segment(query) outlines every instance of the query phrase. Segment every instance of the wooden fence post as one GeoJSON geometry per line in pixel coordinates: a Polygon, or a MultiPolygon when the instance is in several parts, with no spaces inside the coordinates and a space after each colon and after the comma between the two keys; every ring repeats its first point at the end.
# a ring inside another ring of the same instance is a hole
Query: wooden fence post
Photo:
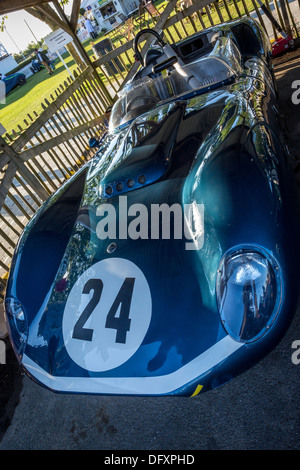
{"type": "Polygon", "coordinates": [[[22,161],[19,157],[19,155],[11,146],[6,143],[4,139],[0,135],[0,149],[2,149],[4,153],[6,153],[10,161],[14,164],[17,169],[21,171],[23,176],[30,185],[36,192],[39,197],[43,200],[47,199],[49,195],[47,192],[34,175],[30,171],[22,161]]]}
{"type": "Polygon", "coordinates": [[[69,35],[70,33],[76,46],[79,50],[83,57],[87,66],[92,66],[101,89],[110,105],[114,101],[109,92],[104,85],[97,72],[93,63],[87,53],[85,49],[82,45],[76,34],[72,29],[68,19],[65,14],[58,0],[52,0],[52,2],[59,15],[64,22],[68,28],[69,35]]]}
{"type": "Polygon", "coordinates": [[[285,32],[290,36],[292,36],[292,33],[290,24],[286,7],[285,0],[279,0],[280,4],[280,7],[282,11],[282,15],[285,27],[285,32]]]}

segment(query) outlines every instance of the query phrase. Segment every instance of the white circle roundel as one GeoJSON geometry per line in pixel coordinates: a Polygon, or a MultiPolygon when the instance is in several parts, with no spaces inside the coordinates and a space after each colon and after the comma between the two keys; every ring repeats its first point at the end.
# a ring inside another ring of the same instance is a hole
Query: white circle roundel
{"type": "Polygon", "coordinates": [[[65,346],[72,360],[85,369],[94,372],[106,371],[115,368],[124,363],[135,353],[141,344],[147,332],[151,320],[152,306],[150,288],[142,271],[131,261],[120,258],[110,258],[98,262],[85,271],[78,279],[72,288],[66,303],[63,318],[63,334],[65,346]]]}

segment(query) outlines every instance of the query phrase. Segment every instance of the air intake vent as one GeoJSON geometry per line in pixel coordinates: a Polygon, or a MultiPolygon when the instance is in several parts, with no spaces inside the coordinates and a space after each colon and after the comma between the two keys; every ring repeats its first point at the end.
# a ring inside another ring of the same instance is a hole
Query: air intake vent
{"type": "MultiPolygon", "coordinates": [[[[121,181],[101,186],[100,195],[103,199],[104,198],[115,196],[131,190],[137,189],[147,184],[147,180],[145,175],[140,175],[136,178],[130,178],[125,181],[121,181]]],[[[148,180],[148,183],[153,181],[148,180]]]]}

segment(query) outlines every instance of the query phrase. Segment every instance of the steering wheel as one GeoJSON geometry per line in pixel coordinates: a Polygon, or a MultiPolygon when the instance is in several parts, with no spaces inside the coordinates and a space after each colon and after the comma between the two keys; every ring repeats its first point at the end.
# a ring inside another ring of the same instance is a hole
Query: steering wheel
{"type": "Polygon", "coordinates": [[[128,104],[127,104],[125,113],[127,114],[132,109],[133,105],[136,101],[141,99],[146,100],[146,103],[143,104],[151,104],[151,103],[155,104],[159,102],[160,101],[159,98],[149,95],[140,95],[131,99],[128,104]]]}
{"type": "Polygon", "coordinates": [[[162,47],[164,47],[166,43],[164,42],[162,38],[158,32],[152,29],[148,28],[147,28],[138,32],[134,39],[133,46],[135,58],[138,62],[139,60],[142,65],[145,65],[144,62],[143,58],[140,52],[138,47],[138,43],[141,37],[145,34],[151,34],[155,36],[162,47]]]}

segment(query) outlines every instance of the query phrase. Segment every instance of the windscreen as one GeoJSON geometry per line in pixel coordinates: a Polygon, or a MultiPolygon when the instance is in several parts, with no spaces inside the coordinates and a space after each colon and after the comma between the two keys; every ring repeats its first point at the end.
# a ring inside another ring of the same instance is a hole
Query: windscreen
{"type": "Polygon", "coordinates": [[[118,94],[119,98],[113,107],[110,119],[109,130],[111,131],[128,122],[140,115],[148,111],[162,102],[179,97],[183,99],[192,92],[199,93],[209,91],[210,87],[215,87],[220,84],[222,85],[235,76],[241,71],[241,60],[239,52],[234,43],[229,38],[219,38],[216,42],[214,49],[208,56],[199,59],[189,64],[182,66],[176,63],[172,70],[164,71],[153,78],[148,76],[134,81],[126,85],[118,94]]]}

